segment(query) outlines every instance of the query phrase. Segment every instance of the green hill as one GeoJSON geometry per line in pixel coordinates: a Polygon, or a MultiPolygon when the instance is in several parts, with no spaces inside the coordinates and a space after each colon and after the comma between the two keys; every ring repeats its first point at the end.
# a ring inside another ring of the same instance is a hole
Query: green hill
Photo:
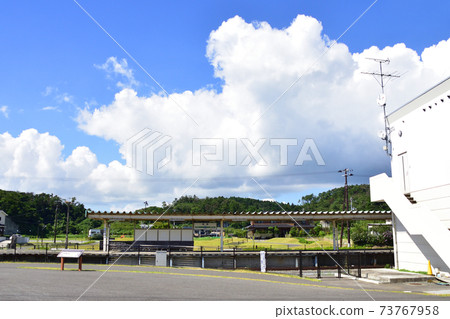
{"type": "MultiPolygon", "coordinates": [[[[224,212],[272,211],[339,211],[343,210],[344,196],[344,187],[329,190],[316,195],[312,194],[304,196],[298,201],[298,204],[288,203],[280,203],[249,198],[235,197],[212,197],[200,198],[196,196],[184,196],[178,199],[177,198],[169,205],[163,201],[162,207],[148,207],[137,211],[155,212],[160,213],[167,211],[170,214],[220,214],[224,212]]],[[[369,185],[353,185],[348,186],[349,202],[351,197],[353,209],[358,210],[389,210],[389,207],[383,203],[374,203],[370,202],[370,189],[369,185]]]]}

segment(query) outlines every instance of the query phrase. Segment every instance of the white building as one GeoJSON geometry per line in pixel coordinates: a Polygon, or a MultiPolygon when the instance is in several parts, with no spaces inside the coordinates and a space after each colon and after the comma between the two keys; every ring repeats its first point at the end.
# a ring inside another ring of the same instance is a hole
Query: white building
{"type": "Polygon", "coordinates": [[[426,271],[430,259],[432,267],[448,272],[450,272],[450,114],[450,77],[395,111],[388,116],[388,120],[392,145],[392,156],[391,163],[392,177],[382,174],[370,178],[371,196],[371,201],[385,201],[390,207],[394,214],[393,222],[394,228],[395,262],[396,269],[405,269],[417,271],[426,271]]]}
{"type": "Polygon", "coordinates": [[[7,214],[2,210],[0,210],[0,236],[3,236],[5,230],[6,222],[6,218],[7,214]]]}

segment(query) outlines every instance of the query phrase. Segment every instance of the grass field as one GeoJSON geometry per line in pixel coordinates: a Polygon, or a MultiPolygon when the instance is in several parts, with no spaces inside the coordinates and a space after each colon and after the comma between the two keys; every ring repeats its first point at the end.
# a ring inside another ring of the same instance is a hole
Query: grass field
{"type": "MultiPolygon", "coordinates": [[[[333,249],[331,236],[325,236],[327,237],[315,238],[286,238],[282,237],[265,240],[254,240],[246,238],[228,237],[224,238],[224,249],[252,250],[256,249],[279,250],[300,250],[333,249]]],[[[194,238],[194,250],[216,250],[220,249],[220,237],[203,237],[201,238],[194,238]]],[[[78,242],[79,249],[93,250],[91,249],[99,250],[99,241],[91,241],[87,238],[80,235],[69,235],[69,242],[71,243],[78,242]]],[[[114,236],[114,241],[132,241],[134,240],[133,236],[127,235],[122,236],[114,236]]],[[[53,243],[53,238],[45,238],[43,239],[39,239],[39,244],[53,243]]],[[[57,236],[57,243],[61,244],[65,242],[65,236],[57,236]]],[[[32,238],[29,243],[38,244],[36,238],[32,238]]]]}
{"type": "MultiPolygon", "coordinates": [[[[301,240],[301,243],[298,238],[274,238],[266,240],[253,240],[245,238],[234,238],[224,238],[224,249],[232,249],[234,248],[242,250],[262,249],[275,250],[281,250],[292,249],[296,250],[300,249],[304,250],[313,249],[332,249],[332,240],[328,238],[310,238],[306,240],[301,240]]],[[[199,238],[194,240],[195,249],[199,250],[201,246],[205,250],[217,250],[220,246],[220,238],[204,237],[206,238],[199,238]]]]}

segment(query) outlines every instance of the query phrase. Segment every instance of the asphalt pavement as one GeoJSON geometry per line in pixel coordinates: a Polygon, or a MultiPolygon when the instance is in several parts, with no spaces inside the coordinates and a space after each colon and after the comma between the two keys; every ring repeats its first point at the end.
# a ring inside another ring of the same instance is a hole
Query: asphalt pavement
{"type": "Polygon", "coordinates": [[[76,271],[76,264],[66,264],[66,270],[61,271],[58,263],[13,263],[5,262],[0,264],[0,300],[42,301],[47,300],[125,300],[168,301],[172,300],[183,301],[244,301],[265,300],[296,301],[300,300],[323,301],[412,301],[416,300],[431,301],[450,301],[450,287],[426,281],[382,284],[361,281],[350,278],[324,278],[320,280],[307,279],[296,276],[260,272],[187,268],[177,268],[146,266],[129,266],[83,265],[83,271],[76,271]]]}

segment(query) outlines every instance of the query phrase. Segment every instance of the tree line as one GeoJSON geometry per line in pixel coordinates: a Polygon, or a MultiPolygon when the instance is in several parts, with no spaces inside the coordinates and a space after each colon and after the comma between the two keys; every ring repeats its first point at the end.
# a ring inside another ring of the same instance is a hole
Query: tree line
{"type": "Polygon", "coordinates": [[[65,233],[67,210],[69,211],[69,233],[73,234],[82,233],[88,227],[96,226],[98,222],[91,220],[85,219],[85,208],[83,204],[78,202],[75,197],[67,201],[56,195],[43,193],[39,194],[0,190],[0,209],[6,212],[11,220],[18,226],[17,233],[27,236],[37,236],[44,237],[54,234],[55,226],[57,234],[65,233]]]}

